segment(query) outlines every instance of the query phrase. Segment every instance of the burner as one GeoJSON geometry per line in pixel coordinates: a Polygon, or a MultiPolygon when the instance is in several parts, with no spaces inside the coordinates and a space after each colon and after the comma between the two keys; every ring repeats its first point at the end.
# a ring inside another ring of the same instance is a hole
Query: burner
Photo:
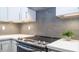
{"type": "Polygon", "coordinates": [[[41,46],[49,44],[47,43],[49,42],[39,40],[27,39],[23,41],[30,43],[31,44],[41,45],[39,46],[41,46]]]}

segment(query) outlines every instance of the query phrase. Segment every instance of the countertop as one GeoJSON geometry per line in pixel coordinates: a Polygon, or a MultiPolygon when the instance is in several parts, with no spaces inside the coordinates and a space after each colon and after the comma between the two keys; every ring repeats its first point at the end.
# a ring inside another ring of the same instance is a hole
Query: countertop
{"type": "Polygon", "coordinates": [[[23,41],[27,39],[19,40],[18,39],[18,38],[22,38],[29,37],[34,37],[36,35],[32,35],[22,34],[13,34],[11,35],[2,35],[0,36],[0,40],[4,40],[13,39],[19,42],[26,43],[37,46],[41,47],[45,47],[47,45],[36,44],[39,42],[34,42],[34,43],[27,41],[23,41]]]}
{"type": "Polygon", "coordinates": [[[47,45],[48,48],[58,50],[64,52],[70,52],[68,51],[73,52],[71,51],[75,52],[79,52],[79,40],[73,40],[67,41],[64,39],[60,39],[56,41],[47,45]]]}
{"type": "Polygon", "coordinates": [[[32,35],[22,34],[12,34],[10,35],[0,35],[0,40],[5,39],[14,39],[26,37],[32,37],[36,35],[32,35]]]}
{"type": "MultiPolygon", "coordinates": [[[[49,44],[47,44],[47,46],[48,48],[57,50],[65,52],[66,50],[66,52],[70,51],[79,52],[79,40],[75,40],[67,41],[64,39],[60,39],[56,41],[49,44]]],[[[34,37],[36,35],[32,35],[22,34],[14,34],[10,35],[0,35],[0,40],[7,39],[14,39],[26,37],[34,37]]]]}

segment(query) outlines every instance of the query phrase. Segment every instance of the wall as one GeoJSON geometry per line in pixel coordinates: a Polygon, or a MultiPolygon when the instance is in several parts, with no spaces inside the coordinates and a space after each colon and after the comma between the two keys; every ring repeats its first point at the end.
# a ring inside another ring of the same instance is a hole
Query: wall
{"type": "Polygon", "coordinates": [[[52,36],[58,37],[62,37],[62,32],[66,31],[67,30],[72,30],[75,34],[74,38],[77,39],[79,38],[79,18],[67,19],[60,19],[56,18],[55,14],[56,16],[56,13],[55,8],[48,8],[50,9],[39,11],[37,11],[37,31],[38,29],[37,33],[38,35],[49,36],[54,37],[52,36]]]}
{"type": "Polygon", "coordinates": [[[64,29],[60,32],[67,30],[70,30],[74,32],[75,34],[74,39],[79,39],[79,18],[75,18],[73,19],[61,19],[62,21],[62,25],[61,23],[62,27],[63,28],[59,27],[62,29],[62,28],[64,29]]]}
{"type": "Polygon", "coordinates": [[[34,22],[30,23],[24,23],[22,24],[20,29],[21,29],[20,33],[23,34],[36,34],[37,32],[37,24],[34,22]],[[28,28],[29,26],[30,28],[31,29],[28,28]]]}
{"type": "Polygon", "coordinates": [[[10,23],[0,22],[0,35],[2,35],[6,34],[4,35],[9,34],[19,34],[19,25],[18,24],[10,23]],[[5,25],[5,30],[2,30],[2,25],[4,27],[5,25]]]}
{"type": "Polygon", "coordinates": [[[35,22],[31,23],[21,23],[23,24],[19,23],[18,24],[14,23],[2,22],[0,22],[0,35],[4,35],[13,34],[36,34],[37,32],[36,23],[35,22]],[[2,30],[2,26],[5,27],[5,30],[2,30]],[[29,31],[28,26],[30,26],[30,30],[29,31]]]}

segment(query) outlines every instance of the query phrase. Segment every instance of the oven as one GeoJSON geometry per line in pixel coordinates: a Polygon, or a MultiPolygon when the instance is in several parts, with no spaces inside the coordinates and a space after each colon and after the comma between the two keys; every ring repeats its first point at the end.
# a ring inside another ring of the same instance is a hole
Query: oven
{"type": "Polygon", "coordinates": [[[17,48],[17,52],[47,52],[47,48],[45,47],[41,47],[30,44],[21,42],[18,42],[17,48]]]}

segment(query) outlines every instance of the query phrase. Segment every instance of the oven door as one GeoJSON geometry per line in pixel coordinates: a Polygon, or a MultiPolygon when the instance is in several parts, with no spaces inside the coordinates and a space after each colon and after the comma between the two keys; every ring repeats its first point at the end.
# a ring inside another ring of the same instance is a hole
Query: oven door
{"type": "Polygon", "coordinates": [[[42,51],[41,48],[39,48],[33,45],[26,43],[18,42],[17,48],[17,52],[31,52],[42,51]]]}
{"type": "Polygon", "coordinates": [[[30,47],[25,47],[21,45],[18,45],[17,48],[17,52],[33,52],[35,50],[30,47]]]}
{"type": "Polygon", "coordinates": [[[46,48],[39,47],[34,45],[28,44],[29,43],[18,42],[17,48],[17,52],[46,52],[46,48]]]}

